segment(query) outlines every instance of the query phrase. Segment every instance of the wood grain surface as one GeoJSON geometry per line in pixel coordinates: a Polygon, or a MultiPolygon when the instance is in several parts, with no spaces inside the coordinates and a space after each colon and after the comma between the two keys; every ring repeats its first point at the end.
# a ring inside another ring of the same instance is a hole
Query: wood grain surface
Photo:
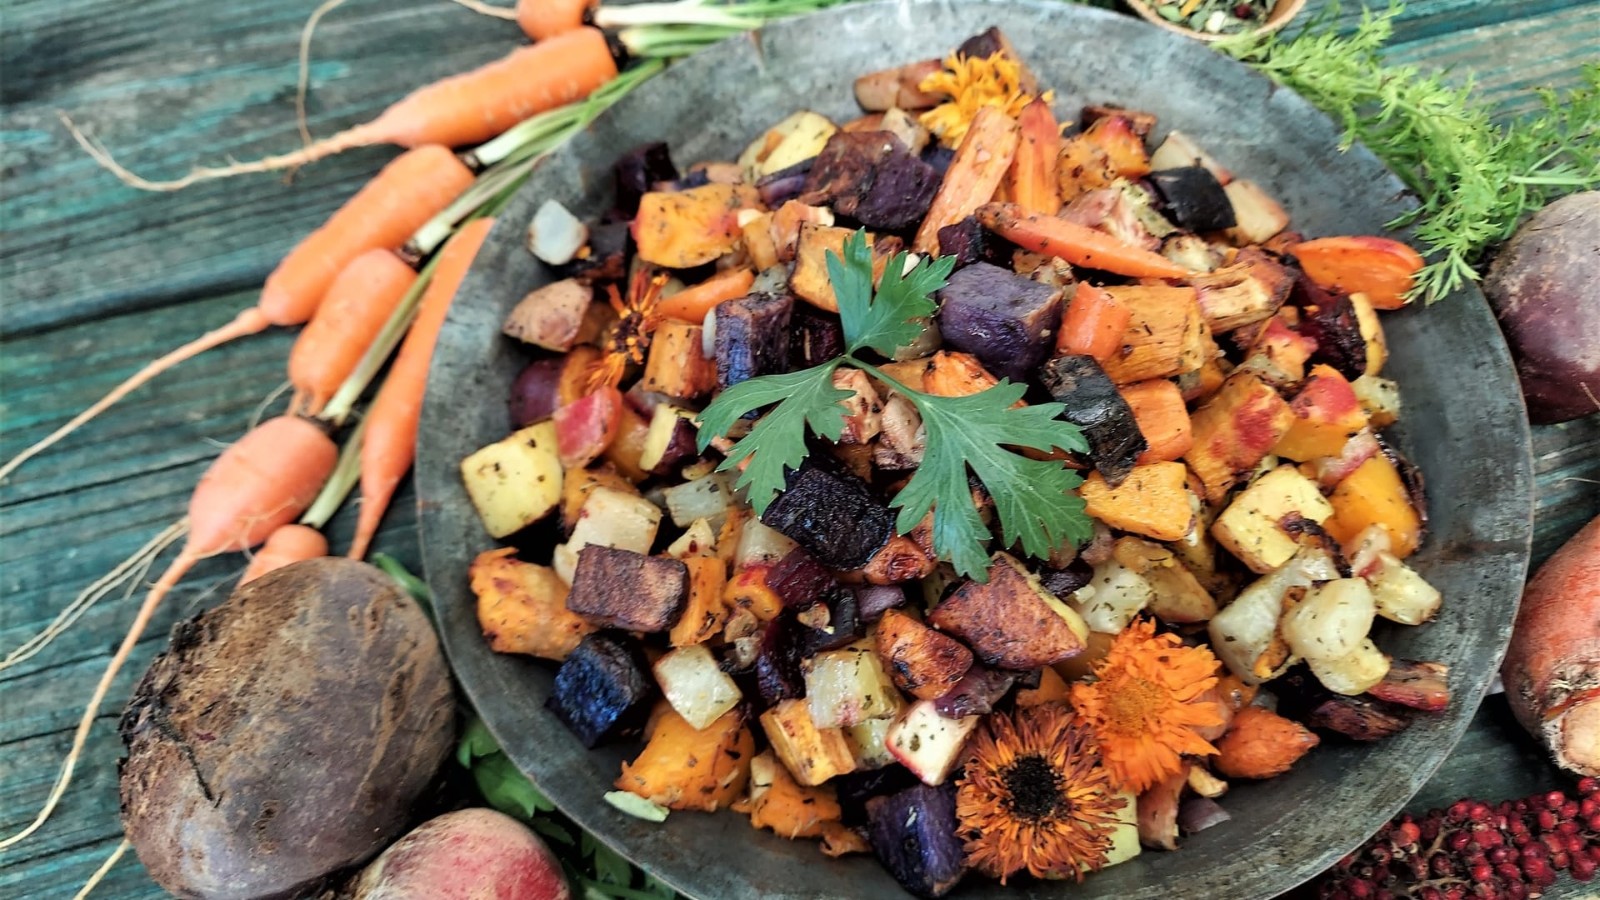
{"type": "MultiPolygon", "coordinates": [[[[47,433],[153,356],[226,321],[255,300],[256,287],[289,246],[317,225],[393,153],[380,148],[347,154],[283,179],[260,175],[159,196],[128,189],[99,168],[71,141],[57,116],[64,111],[135,170],[152,177],[176,177],[192,164],[251,158],[297,146],[293,100],[299,27],[314,5],[310,0],[198,4],[184,0],[11,0],[0,33],[0,459],[47,433]]],[[[88,584],[180,516],[196,478],[221,447],[244,432],[282,381],[290,333],[255,336],[194,360],[161,377],[0,486],[0,655],[32,636],[88,584]]],[[[327,16],[313,44],[310,129],[321,136],[366,119],[416,86],[498,56],[523,39],[512,23],[485,18],[444,0],[353,0],[327,16]]],[[[1572,84],[1580,63],[1597,57],[1600,3],[1563,0],[1415,0],[1401,17],[1390,58],[1468,76],[1511,117],[1527,109],[1530,86],[1572,84]]],[[[232,555],[203,563],[169,599],[116,684],[96,724],[78,777],[51,821],[28,841],[0,855],[0,898],[71,898],[118,841],[115,721],[132,682],[163,645],[172,622],[225,596],[245,561],[232,555]]],[[[10,835],[32,818],[54,778],[81,709],[138,603],[119,594],[105,599],[44,653],[0,675],[0,835],[10,835]]],[[[1472,794],[1495,800],[1562,783],[1492,698],[1452,760],[1416,801],[1421,807],[1472,794]]],[[[1534,539],[1537,562],[1600,509],[1600,418],[1534,431],[1541,506],[1534,539]]],[[[376,548],[416,565],[413,497],[398,497],[376,548]]],[[[131,855],[114,869],[94,896],[137,898],[162,896],[131,855]]],[[[329,529],[336,553],[346,547],[353,517],[347,508],[329,529]]],[[[1335,22],[1346,28],[1358,13],[1352,2],[1335,22]]],[[[1582,896],[1571,886],[1546,896],[1582,896]]]]}

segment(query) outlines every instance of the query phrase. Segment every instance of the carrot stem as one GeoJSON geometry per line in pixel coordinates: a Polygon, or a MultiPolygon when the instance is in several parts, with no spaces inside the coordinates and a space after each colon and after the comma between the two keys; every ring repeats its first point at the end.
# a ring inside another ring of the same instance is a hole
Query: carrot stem
{"type": "Polygon", "coordinates": [[[3,480],[29,459],[52,446],[133,391],[163,372],[203,352],[235,339],[263,331],[271,324],[259,308],[253,307],[240,313],[230,323],[212,331],[176,349],[146,365],[99,400],[43,439],[31,445],[0,467],[0,480],[3,480]]]}
{"type": "Polygon", "coordinates": [[[415,316],[420,299],[431,278],[438,261],[436,256],[425,265],[360,361],[321,412],[320,419],[342,425],[359,399],[403,338],[415,316]]]}
{"type": "Polygon", "coordinates": [[[300,523],[321,530],[337,512],[360,479],[361,449],[366,430],[367,420],[363,418],[346,439],[332,473],[320,492],[300,519],[300,523]]]}

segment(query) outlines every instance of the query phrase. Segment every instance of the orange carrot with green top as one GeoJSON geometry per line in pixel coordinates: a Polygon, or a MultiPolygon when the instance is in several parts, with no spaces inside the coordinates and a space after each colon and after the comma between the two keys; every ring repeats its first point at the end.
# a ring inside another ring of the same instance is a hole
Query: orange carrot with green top
{"type": "Polygon", "coordinates": [[[1156,253],[1128,244],[1106,233],[1056,217],[1031,213],[1014,203],[991,203],[978,208],[977,215],[982,224],[1024,249],[1062,258],[1073,265],[1134,277],[1183,279],[1192,274],[1189,270],[1156,253]]]}
{"type": "Polygon", "coordinates": [[[443,246],[433,277],[420,301],[417,317],[396,356],[386,380],[368,412],[361,450],[361,483],[362,499],[356,531],[348,557],[358,559],[363,558],[395,491],[414,461],[416,437],[429,366],[437,338],[451,303],[495,221],[485,217],[466,224],[443,246]]]}
{"type": "Polygon", "coordinates": [[[317,313],[297,339],[288,358],[288,374],[296,392],[290,410],[297,414],[317,415],[352,372],[403,298],[416,282],[417,273],[388,249],[373,249],[357,257],[335,279],[317,313]]]}

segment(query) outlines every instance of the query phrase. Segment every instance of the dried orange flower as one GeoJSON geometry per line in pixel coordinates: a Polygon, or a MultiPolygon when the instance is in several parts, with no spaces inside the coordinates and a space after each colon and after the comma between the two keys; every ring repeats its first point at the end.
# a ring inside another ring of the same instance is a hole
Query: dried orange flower
{"type": "MultiPolygon", "coordinates": [[[[986,58],[969,57],[953,54],[946,60],[944,68],[925,77],[918,86],[922,92],[949,96],[950,100],[922,114],[920,120],[944,145],[954,148],[961,142],[980,108],[987,106],[998,108],[1014,118],[1035,98],[1021,88],[1021,66],[1014,60],[999,51],[986,58]]],[[[1047,102],[1053,99],[1053,92],[1047,91],[1043,96],[1047,102]]]]}
{"type": "Polygon", "coordinates": [[[1080,720],[1092,728],[1113,781],[1118,787],[1138,793],[1180,770],[1182,755],[1213,755],[1218,751],[1194,730],[1221,724],[1220,712],[1203,695],[1217,683],[1219,664],[1208,648],[1186,647],[1172,634],[1155,635],[1153,620],[1144,619],[1133,622],[1117,636],[1108,654],[1094,667],[1095,682],[1073,685],[1072,702],[1080,720]]]}
{"type": "Polygon", "coordinates": [[[631,281],[626,301],[620,297],[614,286],[607,286],[610,304],[618,315],[603,346],[603,353],[588,373],[586,391],[591,393],[605,386],[618,387],[630,364],[642,364],[658,319],[657,310],[667,277],[660,274],[653,275],[642,266],[631,281]]]}
{"type": "Polygon", "coordinates": [[[1017,710],[1013,715],[992,714],[972,741],[970,759],[957,786],[956,810],[969,864],[1004,884],[1008,876],[1024,870],[1039,878],[1076,878],[1103,865],[1112,845],[1112,833],[1126,800],[1119,796],[1099,763],[1091,733],[1058,703],[1017,710]]]}

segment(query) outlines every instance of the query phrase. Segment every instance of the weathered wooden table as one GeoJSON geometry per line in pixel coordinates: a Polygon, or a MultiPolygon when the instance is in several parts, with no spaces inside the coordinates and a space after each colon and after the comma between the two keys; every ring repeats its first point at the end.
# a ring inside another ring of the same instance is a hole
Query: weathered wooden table
{"type": "MultiPolygon", "coordinates": [[[[293,106],[298,32],[312,1],[215,4],[152,0],[133,6],[101,0],[12,0],[0,36],[4,196],[0,217],[0,459],[47,433],[154,355],[225,322],[249,304],[270,267],[392,154],[386,150],[357,151],[311,167],[286,183],[266,176],[206,185],[168,196],[123,188],[72,143],[56,114],[67,111],[137,172],[176,176],[194,162],[253,158],[297,145],[293,106]]],[[[180,516],[194,481],[221,446],[240,435],[281,381],[291,334],[277,331],[224,347],[165,375],[0,486],[0,648],[7,653],[43,627],[75,594],[180,516]]],[[[319,136],[367,118],[411,87],[497,57],[522,37],[513,24],[481,17],[444,0],[357,4],[330,14],[315,37],[309,124],[319,136]]],[[[1471,74],[1508,117],[1527,108],[1532,86],[1573,84],[1580,64],[1600,57],[1600,3],[1574,0],[1413,0],[1401,20],[1389,57],[1471,74]]],[[[134,679],[164,644],[171,623],[224,596],[244,563],[231,556],[205,563],[168,599],[101,711],[75,782],[51,821],[28,841],[0,854],[0,898],[69,898],[118,843],[115,719],[134,679]]],[[[132,603],[118,595],[102,601],[45,652],[0,674],[0,837],[30,822],[49,790],[88,695],[132,615],[132,603]]],[[[1450,762],[1415,802],[1420,808],[1469,794],[1498,799],[1564,783],[1509,720],[1503,701],[1492,697],[1450,762]]],[[[1534,556],[1542,559],[1600,507],[1600,417],[1535,432],[1540,494],[1534,556]]],[[[414,565],[418,557],[409,495],[399,498],[376,548],[414,565]]],[[[98,889],[99,896],[147,897],[161,894],[130,854],[98,889]]],[[[347,545],[352,517],[345,513],[330,528],[335,549],[347,545]]],[[[1359,12],[1352,7],[1337,20],[1347,27],[1359,12]]],[[[1571,885],[1553,896],[1581,896],[1571,885]]]]}

